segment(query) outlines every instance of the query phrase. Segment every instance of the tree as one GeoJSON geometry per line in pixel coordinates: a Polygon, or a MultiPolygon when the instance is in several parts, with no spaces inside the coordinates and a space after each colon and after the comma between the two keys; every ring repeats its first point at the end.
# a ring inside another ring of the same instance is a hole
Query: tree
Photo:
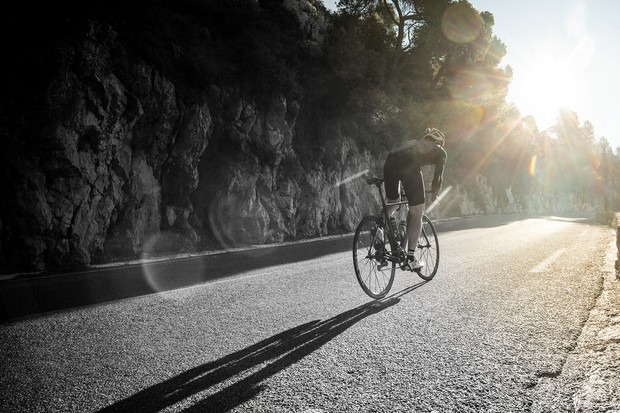
{"type": "Polygon", "coordinates": [[[430,10],[437,10],[449,3],[449,0],[437,0],[433,1],[423,0],[341,0],[339,3],[339,9],[344,12],[354,15],[361,16],[376,13],[382,17],[384,25],[390,29],[395,35],[394,47],[392,51],[393,67],[398,66],[401,58],[404,54],[410,51],[414,46],[415,31],[420,27],[426,24],[433,24],[433,14],[430,10]]]}
{"type": "Polygon", "coordinates": [[[342,12],[364,19],[371,15],[379,16],[386,32],[394,35],[388,62],[388,77],[395,77],[404,85],[410,84],[415,85],[411,89],[420,93],[420,87],[426,86],[429,90],[446,93],[456,93],[458,98],[469,97],[473,92],[478,99],[482,96],[493,97],[495,101],[504,97],[512,74],[509,68],[500,70],[497,66],[506,52],[506,47],[492,32],[495,17],[489,12],[479,13],[468,1],[461,0],[340,0],[339,7],[342,12]]]}

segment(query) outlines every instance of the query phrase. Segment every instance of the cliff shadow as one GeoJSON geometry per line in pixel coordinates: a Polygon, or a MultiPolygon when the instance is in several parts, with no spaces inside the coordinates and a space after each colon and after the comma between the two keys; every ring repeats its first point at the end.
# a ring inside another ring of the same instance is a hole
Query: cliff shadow
{"type": "Polygon", "coordinates": [[[282,245],[277,244],[261,247],[227,251],[182,258],[174,258],[158,261],[99,268],[92,268],[87,270],[30,277],[18,277],[14,279],[0,282],[0,323],[41,314],[150,294],[174,290],[236,275],[245,272],[272,266],[304,261],[339,252],[350,251],[352,246],[352,236],[343,236],[282,245]]]}

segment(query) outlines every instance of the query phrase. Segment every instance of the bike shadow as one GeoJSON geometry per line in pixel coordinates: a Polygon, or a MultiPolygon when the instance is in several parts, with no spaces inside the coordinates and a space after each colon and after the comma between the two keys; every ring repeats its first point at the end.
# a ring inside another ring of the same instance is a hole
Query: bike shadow
{"type": "Polygon", "coordinates": [[[157,412],[195,397],[204,392],[212,392],[181,411],[188,412],[226,412],[250,400],[260,393],[263,387],[262,382],[266,379],[285,369],[309,355],[363,319],[398,304],[401,297],[424,285],[427,282],[421,282],[380,300],[372,301],[323,321],[315,320],[284,331],[250,346],[214,361],[193,368],[104,408],[99,412],[157,412]],[[238,380],[231,384],[223,384],[233,380],[238,380]],[[217,391],[213,388],[226,386],[217,391]]]}

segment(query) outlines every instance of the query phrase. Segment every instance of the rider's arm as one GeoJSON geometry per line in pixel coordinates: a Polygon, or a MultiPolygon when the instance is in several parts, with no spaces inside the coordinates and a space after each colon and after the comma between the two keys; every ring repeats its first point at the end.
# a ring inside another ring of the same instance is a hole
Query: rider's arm
{"type": "Polygon", "coordinates": [[[436,156],[434,172],[434,176],[432,182],[432,187],[431,191],[433,200],[437,197],[441,189],[443,181],[443,173],[444,167],[447,157],[446,151],[442,148],[438,147],[438,151],[436,156]]]}

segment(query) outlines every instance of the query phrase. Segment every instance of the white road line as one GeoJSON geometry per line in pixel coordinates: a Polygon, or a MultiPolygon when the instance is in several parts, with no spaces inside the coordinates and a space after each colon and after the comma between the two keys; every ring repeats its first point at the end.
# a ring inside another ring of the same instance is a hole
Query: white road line
{"type": "Polygon", "coordinates": [[[555,261],[565,252],[566,248],[561,248],[550,255],[531,270],[530,271],[530,272],[535,273],[541,273],[543,272],[555,261]]]}
{"type": "Polygon", "coordinates": [[[179,292],[195,289],[204,288],[220,284],[233,282],[242,281],[250,279],[261,276],[269,275],[279,272],[275,270],[273,271],[261,272],[235,276],[226,276],[222,278],[218,278],[213,280],[208,280],[200,283],[179,288],[175,288],[170,290],[160,291],[159,290],[158,294],[173,294],[179,292]]]}

